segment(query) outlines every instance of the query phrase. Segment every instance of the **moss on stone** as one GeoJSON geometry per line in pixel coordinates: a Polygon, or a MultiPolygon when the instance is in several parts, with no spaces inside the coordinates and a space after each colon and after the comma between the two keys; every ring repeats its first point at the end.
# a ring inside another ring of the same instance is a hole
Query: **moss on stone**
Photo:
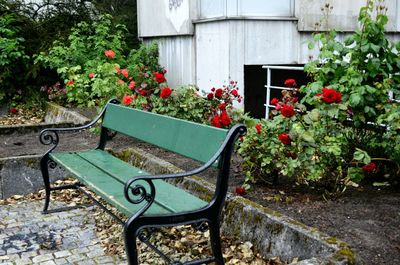
{"type": "Polygon", "coordinates": [[[326,242],[330,244],[337,244],[337,238],[335,237],[331,237],[327,239],[326,238],[326,242]]]}
{"type": "Polygon", "coordinates": [[[333,254],[333,258],[338,261],[341,261],[345,259],[347,260],[347,264],[352,265],[356,264],[356,260],[355,253],[346,245],[348,244],[343,243],[343,246],[345,246],[341,248],[333,254]]]}

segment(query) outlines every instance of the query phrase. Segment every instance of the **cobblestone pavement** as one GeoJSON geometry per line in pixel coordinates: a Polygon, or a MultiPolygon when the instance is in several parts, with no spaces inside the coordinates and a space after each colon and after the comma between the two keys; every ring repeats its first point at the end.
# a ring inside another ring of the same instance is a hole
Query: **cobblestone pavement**
{"type": "MultiPolygon", "coordinates": [[[[94,264],[126,264],[126,262],[110,256],[106,255],[95,232],[96,227],[92,215],[93,207],[83,208],[45,215],[41,214],[43,203],[42,201],[23,201],[16,204],[4,205],[0,205],[0,264],[15,264],[19,265],[32,264],[50,265],[69,264],[85,265],[94,264]]],[[[59,202],[52,202],[52,207],[60,207],[65,205],[59,202]]]]}

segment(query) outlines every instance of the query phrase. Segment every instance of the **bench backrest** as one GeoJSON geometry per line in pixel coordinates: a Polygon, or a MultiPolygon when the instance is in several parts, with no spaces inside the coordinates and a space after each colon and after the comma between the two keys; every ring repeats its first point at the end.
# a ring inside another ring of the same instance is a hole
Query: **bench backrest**
{"type": "Polygon", "coordinates": [[[207,162],[216,152],[226,137],[227,130],[200,124],[174,118],[140,110],[120,105],[109,103],[106,110],[102,126],[107,128],[152,144],[162,148],[182,155],[202,162],[207,162]]]}

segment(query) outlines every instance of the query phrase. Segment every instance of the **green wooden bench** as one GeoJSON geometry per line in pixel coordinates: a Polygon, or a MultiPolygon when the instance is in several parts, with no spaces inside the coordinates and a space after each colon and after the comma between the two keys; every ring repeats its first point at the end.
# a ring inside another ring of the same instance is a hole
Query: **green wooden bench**
{"type": "Polygon", "coordinates": [[[51,128],[43,130],[40,135],[40,143],[52,146],[43,156],[40,164],[45,186],[46,195],[43,213],[58,211],[48,209],[51,191],[63,189],[78,189],[91,197],[81,186],[85,186],[116,208],[129,218],[125,221],[121,220],[97,200],[92,197],[94,201],[120,222],[124,227],[125,246],[129,264],[138,264],[136,237],[146,243],[170,264],[182,264],[172,260],[148,242],[148,232],[157,227],[187,224],[206,224],[210,232],[210,239],[213,256],[203,259],[197,259],[184,264],[202,264],[214,262],[218,264],[224,264],[221,250],[220,235],[220,217],[227,190],[231,155],[237,136],[245,134],[246,128],[242,125],[237,125],[229,130],[220,129],[126,107],[121,105],[115,100],[110,100],[97,118],[87,125],[73,128],[51,128]],[[107,140],[107,136],[112,130],[120,133],[202,162],[202,166],[188,172],[175,174],[153,175],[131,165],[113,156],[104,150],[107,140]],[[200,199],[186,191],[170,184],[165,179],[193,176],[213,166],[217,166],[218,172],[216,188],[212,201],[208,202],[200,199]],[[60,140],[59,132],[76,131],[88,128],[96,124],[100,120],[102,121],[100,139],[97,148],[91,150],[68,152],[54,152],[60,140]],[[53,187],[49,180],[49,168],[54,168],[59,165],[68,171],[78,180],[78,184],[53,187]]]}

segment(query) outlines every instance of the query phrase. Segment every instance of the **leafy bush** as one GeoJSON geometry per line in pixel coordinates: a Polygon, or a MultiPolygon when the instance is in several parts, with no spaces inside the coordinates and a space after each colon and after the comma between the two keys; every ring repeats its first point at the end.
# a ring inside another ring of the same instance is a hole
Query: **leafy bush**
{"type": "Polygon", "coordinates": [[[18,35],[18,29],[12,26],[13,22],[15,22],[15,17],[11,15],[0,16],[0,64],[1,68],[0,75],[0,104],[7,98],[5,96],[12,97],[15,92],[15,88],[13,83],[19,82],[24,77],[19,74],[25,69],[24,64],[30,58],[25,54],[24,47],[24,39],[18,35]]]}
{"type": "Polygon", "coordinates": [[[299,183],[318,183],[331,192],[341,191],[348,184],[354,185],[366,177],[396,178],[398,174],[400,152],[399,135],[395,129],[398,128],[400,115],[398,104],[388,99],[389,91],[397,94],[400,83],[400,69],[399,44],[395,45],[385,38],[384,29],[387,19],[384,7],[378,5],[376,18],[372,15],[375,8],[373,1],[368,1],[367,5],[360,10],[359,20],[361,29],[350,36],[342,43],[336,40],[336,33],[333,31],[328,34],[315,34],[315,42],[322,45],[319,57],[316,61],[310,62],[305,68],[315,81],[301,88],[301,92],[305,94],[301,104],[297,102],[297,87],[291,92],[283,92],[282,99],[273,99],[271,103],[276,106],[275,115],[271,121],[260,121],[254,128],[250,129],[239,150],[245,161],[244,166],[246,173],[246,186],[264,176],[285,176],[292,177],[299,183]],[[312,106],[312,110],[306,111],[304,103],[312,106]]]}
{"type": "Polygon", "coordinates": [[[111,16],[105,15],[98,20],[92,23],[83,22],[73,29],[66,44],[56,41],[48,53],[42,53],[36,58],[36,62],[45,64],[52,69],[56,69],[66,85],[67,95],[68,101],[82,105],[92,106],[104,104],[111,97],[120,97],[135,87],[137,82],[145,91],[155,87],[157,83],[152,77],[153,73],[162,70],[158,64],[158,50],[155,44],[148,47],[143,46],[137,50],[132,50],[126,58],[125,54],[126,48],[124,33],[127,31],[123,25],[113,25],[111,21],[111,16]]]}
{"type": "MultiPolygon", "coordinates": [[[[119,1],[85,0],[81,1],[71,0],[37,1],[28,1],[2,0],[0,4],[0,15],[2,19],[1,25],[2,31],[1,40],[11,40],[10,36],[5,37],[5,30],[12,31],[13,39],[18,41],[15,46],[19,52],[23,52],[25,56],[14,57],[10,56],[8,60],[12,59],[11,67],[2,67],[2,72],[0,80],[0,104],[9,101],[13,102],[17,98],[21,98],[22,103],[29,99],[31,94],[38,95],[41,86],[53,86],[60,78],[56,71],[46,63],[46,68],[39,59],[34,63],[35,55],[48,50],[56,40],[59,44],[67,43],[72,28],[83,22],[90,26],[93,21],[98,21],[101,14],[114,13],[115,17],[111,18],[112,24],[125,24],[129,30],[123,29],[124,33],[129,39],[128,45],[124,45],[123,55],[129,54],[126,47],[137,47],[138,43],[136,25],[136,1],[119,1]],[[12,78],[4,77],[12,72],[12,78]],[[14,98],[16,94],[24,96],[14,98]]],[[[104,37],[108,41],[107,35],[100,35],[105,31],[98,27],[98,38],[104,37]]],[[[4,59],[9,51],[2,47],[0,56],[4,59]]],[[[92,46],[89,38],[84,44],[91,48],[102,48],[92,46]]],[[[82,63],[90,54],[86,53],[80,58],[82,63]]],[[[86,29],[89,33],[92,29],[86,29]]],[[[4,41],[1,45],[6,45],[4,41]]],[[[97,45],[102,44],[98,41],[97,45]]]]}
{"type": "Polygon", "coordinates": [[[238,93],[236,87],[237,82],[231,81],[228,86],[223,86],[223,88],[214,89],[203,98],[199,93],[198,88],[194,86],[184,86],[173,89],[167,87],[166,80],[163,74],[156,72],[154,75],[154,79],[159,81],[159,87],[155,89],[147,89],[140,88],[136,89],[132,89],[131,93],[125,94],[122,100],[123,104],[137,108],[143,109],[157,113],[205,124],[209,124],[216,127],[223,128],[228,128],[241,120],[242,114],[233,108],[233,101],[243,99],[238,93]]]}

